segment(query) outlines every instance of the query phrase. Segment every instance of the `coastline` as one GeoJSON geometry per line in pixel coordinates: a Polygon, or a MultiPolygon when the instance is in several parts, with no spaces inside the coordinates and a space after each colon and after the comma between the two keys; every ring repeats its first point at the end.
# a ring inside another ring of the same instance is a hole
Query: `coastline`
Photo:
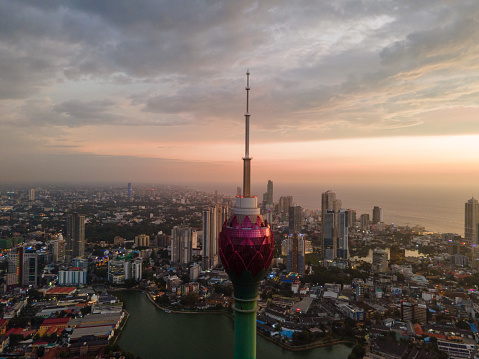
{"type": "Polygon", "coordinates": [[[115,345],[119,337],[121,336],[122,332],[123,329],[130,316],[129,312],[125,309],[122,310],[125,312],[125,317],[122,321],[121,325],[120,326],[116,332],[113,339],[111,343],[112,346],[115,345]]]}

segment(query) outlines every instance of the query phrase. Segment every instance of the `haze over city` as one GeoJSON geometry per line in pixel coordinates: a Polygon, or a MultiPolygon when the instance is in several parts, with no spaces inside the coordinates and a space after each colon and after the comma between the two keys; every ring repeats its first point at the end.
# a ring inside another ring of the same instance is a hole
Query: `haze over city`
{"type": "Polygon", "coordinates": [[[81,2],[0,1],[0,80],[0,152],[0,182],[106,182],[211,183],[236,184],[241,177],[241,156],[243,152],[244,74],[248,68],[251,73],[251,107],[253,180],[263,186],[267,179],[275,179],[276,183],[354,183],[378,185],[438,185],[449,183],[470,188],[479,180],[479,141],[477,68],[479,3],[472,1],[452,2],[435,0],[415,2],[336,1],[332,3],[302,1],[220,2],[199,1],[81,2]]]}

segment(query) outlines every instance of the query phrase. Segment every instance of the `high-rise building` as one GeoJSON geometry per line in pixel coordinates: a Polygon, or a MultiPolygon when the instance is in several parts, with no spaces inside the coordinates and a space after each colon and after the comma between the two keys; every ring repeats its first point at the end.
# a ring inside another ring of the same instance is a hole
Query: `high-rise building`
{"type": "Polygon", "coordinates": [[[27,246],[23,245],[12,249],[9,255],[8,270],[9,275],[7,285],[31,286],[36,287],[37,285],[37,280],[38,256],[36,251],[30,250],[27,246]]]}
{"type": "Polygon", "coordinates": [[[203,270],[208,270],[214,268],[219,263],[218,250],[218,239],[223,223],[228,219],[228,208],[225,206],[217,206],[210,208],[203,211],[203,228],[202,251],[202,262],[203,270]]]}
{"type": "Polygon", "coordinates": [[[132,197],[132,184],[130,183],[128,183],[128,186],[127,197],[130,198],[132,197]]]}
{"type": "Polygon", "coordinates": [[[301,274],[305,274],[305,241],[302,234],[295,232],[294,234],[290,234],[286,240],[287,254],[287,270],[293,272],[301,274]]]}
{"type": "Polygon", "coordinates": [[[191,281],[195,281],[198,280],[200,274],[201,268],[201,266],[197,263],[193,263],[190,268],[189,273],[190,279],[191,281]]]}
{"type": "Polygon", "coordinates": [[[291,196],[281,196],[279,200],[279,209],[280,213],[289,213],[289,209],[292,205],[293,207],[293,197],[291,196]]]}
{"type": "Polygon", "coordinates": [[[303,219],[302,207],[298,206],[291,206],[293,207],[289,207],[289,232],[292,233],[297,232],[301,232],[302,226],[302,217],[303,219]]]}
{"type": "Polygon", "coordinates": [[[60,240],[54,240],[49,242],[48,244],[48,248],[51,255],[51,258],[53,262],[64,262],[65,260],[65,256],[66,242],[62,239],[63,240],[58,239],[60,240]]]}
{"type": "Polygon", "coordinates": [[[339,210],[336,214],[337,221],[336,222],[336,259],[343,260],[348,260],[348,224],[347,211],[343,210],[339,210]]]}
{"type": "Polygon", "coordinates": [[[368,214],[361,214],[360,219],[360,224],[361,230],[363,230],[364,231],[369,229],[370,215],[368,214]]]}
{"type": "Polygon", "coordinates": [[[132,279],[138,282],[141,281],[142,277],[142,261],[139,257],[131,262],[131,279],[132,279]]]}
{"type": "Polygon", "coordinates": [[[134,243],[134,244],[136,248],[141,247],[149,247],[150,243],[150,238],[148,235],[142,234],[141,235],[135,236],[134,243]]]}
{"type": "Polygon", "coordinates": [[[339,209],[338,204],[336,197],[336,193],[330,190],[322,193],[321,200],[321,223],[322,227],[321,240],[323,252],[322,255],[325,262],[334,260],[335,253],[334,249],[335,241],[335,223],[336,219],[334,215],[335,210],[339,209]],[[326,249],[330,251],[326,255],[326,249]],[[333,214],[331,218],[331,213],[333,214]]]}
{"type": "Polygon", "coordinates": [[[59,270],[58,275],[58,285],[85,285],[87,282],[87,271],[83,268],[76,268],[74,267],[67,270],[59,270]]]}
{"type": "Polygon", "coordinates": [[[479,212],[479,202],[473,197],[465,203],[465,225],[464,229],[466,242],[471,244],[474,246],[479,245],[478,236],[479,212]]]}
{"type": "Polygon", "coordinates": [[[108,261],[108,280],[113,283],[118,284],[123,284],[127,280],[131,280],[140,281],[142,278],[142,259],[138,258],[134,260],[125,260],[116,258],[116,259],[108,261]]]}
{"type": "Polygon", "coordinates": [[[321,203],[322,213],[321,211],[322,231],[322,245],[324,265],[328,265],[335,260],[348,260],[348,211],[340,209],[342,204],[340,200],[336,198],[336,193],[329,190],[322,194],[321,203]]]}
{"type": "Polygon", "coordinates": [[[28,197],[30,202],[31,201],[35,201],[35,189],[30,189],[29,192],[28,197]]]}
{"type": "Polygon", "coordinates": [[[379,206],[374,206],[373,211],[373,225],[383,222],[383,219],[382,208],[378,207],[379,206]]]}
{"type": "Polygon", "coordinates": [[[335,222],[336,216],[334,210],[327,210],[322,217],[323,217],[323,229],[322,233],[323,241],[323,258],[326,266],[326,262],[332,262],[335,257],[335,222]]]}
{"type": "Polygon", "coordinates": [[[267,188],[267,192],[263,194],[263,202],[267,205],[273,205],[273,182],[270,180],[268,180],[267,188]]]}
{"type": "Polygon", "coordinates": [[[321,202],[321,212],[323,216],[329,209],[331,211],[335,209],[334,207],[334,203],[336,200],[336,193],[330,190],[327,191],[322,193],[321,202]]]}
{"type": "Polygon", "coordinates": [[[66,253],[70,259],[77,257],[84,258],[85,240],[85,216],[77,213],[72,213],[67,216],[66,248],[66,253]]]}
{"type": "Polygon", "coordinates": [[[409,302],[403,302],[405,301],[401,302],[401,321],[412,321],[414,318],[414,314],[413,305],[409,302]]]}
{"type": "Polygon", "coordinates": [[[233,306],[235,314],[234,355],[235,359],[247,358],[256,359],[256,313],[258,309],[257,303],[259,283],[264,277],[271,263],[274,245],[272,232],[268,223],[264,220],[257,203],[257,197],[251,195],[250,187],[251,183],[251,159],[249,155],[249,124],[250,120],[249,107],[249,71],[247,71],[247,94],[245,120],[245,155],[243,159],[243,195],[236,197],[232,216],[224,223],[219,240],[219,251],[222,264],[233,284],[235,302],[233,306]]]}
{"type": "Polygon", "coordinates": [[[352,209],[348,209],[346,210],[347,214],[347,222],[348,228],[353,228],[356,224],[357,219],[356,216],[356,211],[352,209]]]}
{"type": "Polygon", "coordinates": [[[427,317],[428,309],[426,304],[415,303],[413,308],[414,318],[419,324],[423,325],[428,323],[428,315],[427,317]]]}
{"type": "Polygon", "coordinates": [[[191,262],[192,256],[192,228],[187,226],[176,226],[172,229],[171,236],[171,261],[173,262],[185,264],[191,262]]]}

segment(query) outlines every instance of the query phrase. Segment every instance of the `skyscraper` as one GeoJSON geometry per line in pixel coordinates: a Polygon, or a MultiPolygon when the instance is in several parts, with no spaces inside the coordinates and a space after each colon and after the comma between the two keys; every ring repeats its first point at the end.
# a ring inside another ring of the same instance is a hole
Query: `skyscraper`
{"type": "Polygon", "coordinates": [[[297,233],[290,234],[286,240],[287,250],[287,270],[301,274],[304,274],[305,270],[305,241],[302,234],[297,233]]]}
{"type": "Polygon", "coordinates": [[[336,217],[337,218],[336,225],[336,259],[343,260],[348,260],[348,220],[347,216],[348,212],[344,210],[338,210],[336,217]]]}
{"type": "Polygon", "coordinates": [[[245,127],[245,155],[243,159],[243,195],[236,197],[232,216],[224,223],[219,240],[219,251],[221,261],[233,284],[234,290],[235,332],[234,359],[247,358],[256,359],[256,313],[258,309],[257,302],[259,284],[269,267],[273,256],[273,236],[268,222],[263,219],[257,204],[257,197],[250,194],[251,173],[251,159],[249,155],[249,123],[250,119],[249,108],[249,70],[247,73],[245,127]]]}
{"type": "Polygon", "coordinates": [[[373,211],[373,219],[372,224],[374,225],[383,222],[383,217],[382,208],[378,207],[379,206],[374,206],[373,211]]]}
{"type": "Polygon", "coordinates": [[[132,184],[130,183],[128,183],[128,186],[127,197],[130,198],[132,197],[132,184]]]}
{"type": "Polygon", "coordinates": [[[293,206],[293,197],[291,196],[281,196],[279,200],[279,211],[282,213],[288,213],[290,207],[293,206]]]}
{"type": "Polygon", "coordinates": [[[474,246],[478,245],[478,235],[477,237],[478,232],[477,228],[479,223],[479,202],[473,197],[465,203],[465,226],[464,230],[465,234],[465,240],[474,246]]]}
{"type": "Polygon", "coordinates": [[[323,223],[322,227],[323,227],[322,233],[323,243],[323,254],[324,264],[327,265],[327,262],[332,262],[335,257],[335,220],[336,218],[334,210],[328,210],[322,215],[323,219],[323,223]]]}
{"type": "Polygon", "coordinates": [[[66,248],[66,253],[69,257],[70,260],[77,257],[84,258],[85,240],[85,216],[77,213],[72,213],[67,216],[66,248]]]}
{"type": "Polygon", "coordinates": [[[352,228],[353,227],[354,227],[357,220],[356,215],[356,211],[351,209],[347,209],[347,219],[348,227],[352,228]]]}
{"type": "Polygon", "coordinates": [[[207,209],[203,211],[203,229],[202,252],[202,264],[203,270],[208,270],[214,268],[219,263],[218,252],[218,242],[219,234],[221,231],[222,226],[228,217],[228,208],[225,206],[215,206],[215,207],[207,209]]]}
{"type": "Polygon", "coordinates": [[[141,247],[149,247],[150,243],[150,238],[148,235],[142,234],[141,235],[135,236],[134,243],[134,244],[136,248],[141,247]]]}
{"type": "Polygon", "coordinates": [[[30,189],[29,192],[29,196],[28,194],[29,200],[30,201],[35,201],[35,189],[30,189]]]}
{"type": "Polygon", "coordinates": [[[192,261],[192,243],[193,231],[191,227],[185,226],[175,226],[171,232],[171,262],[186,264],[192,261]]]}
{"type": "Polygon", "coordinates": [[[301,232],[302,226],[302,218],[303,216],[302,211],[302,207],[298,206],[292,206],[290,207],[289,208],[289,233],[300,232],[301,232]]]}
{"type": "Polygon", "coordinates": [[[328,262],[333,261],[337,256],[337,240],[338,236],[337,229],[338,218],[337,216],[342,204],[341,201],[336,198],[336,193],[330,190],[322,193],[321,202],[321,213],[322,233],[321,237],[323,253],[322,253],[325,264],[328,262]]]}
{"type": "Polygon", "coordinates": [[[8,277],[7,285],[31,286],[36,287],[37,285],[37,280],[38,256],[35,250],[29,250],[27,246],[23,245],[12,249],[9,256],[8,269],[8,277]]]}
{"type": "Polygon", "coordinates": [[[57,239],[59,240],[55,240],[48,242],[48,248],[53,262],[63,262],[65,259],[65,254],[66,242],[62,239],[57,239]]]}
{"type": "Polygon", "coordinates": [[[273,205],[273,182],[270,180],[268,180],[267,188],[267,192],[263,194],[263,202],[267,205],[273,205]]]}
{"type": "Polygon", "coordinates": [[[329,210],[334,210],[334,203],[336,200],[336,193],[330,190],[327,191],[322,193],[321,204],[321,211],[322,215],[326,213],[329,210]]]}
{"type": "Polygon", "coordinates": [[[369,229],[370,215],[368,214],[361,214],[360,219],[360,226],[362,231],[367,230],[369,229]]]}

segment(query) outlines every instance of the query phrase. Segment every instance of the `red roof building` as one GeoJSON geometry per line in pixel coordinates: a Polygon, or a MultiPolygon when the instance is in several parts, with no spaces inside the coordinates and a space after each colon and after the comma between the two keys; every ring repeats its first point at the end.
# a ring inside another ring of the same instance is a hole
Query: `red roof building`
{"type": "Polygon", "coordinates": [[[71,318],[67,317],[68,318],[59,318],[45,319],[42,323],[40,327],[40,329],[48,329],[53,326],[60,328],[62,328],[62,329],[66,327],[68,323],[71,318]]]}
{"type": "Polygon", "coordinates": [[[73,294],[76,290],[76,287],[53,287],[46,291],[45,295],[50,296],[61,296],[61,295],[65,296],[73,294]]]}

